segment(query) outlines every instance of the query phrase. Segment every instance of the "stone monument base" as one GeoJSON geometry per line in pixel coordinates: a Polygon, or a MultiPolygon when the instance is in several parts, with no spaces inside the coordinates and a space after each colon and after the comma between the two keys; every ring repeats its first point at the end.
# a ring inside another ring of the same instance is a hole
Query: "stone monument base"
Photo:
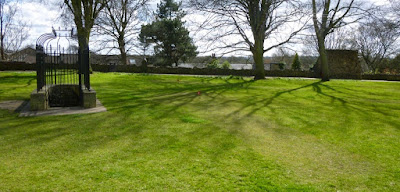
{"type": "Polygon", "coordinates": [[[82,96],[83,100],[82,103],[84,108],[95,108],[96,106],[96,92],[92,89],[90,89],[90,91],[86,89],[84,89],[83,92],[83,98],[82,96]]]}
{"type": "Polygon", "coordinates": [[[30,99],[30,109],[33,111],[39,111],[46,110],[49,108],[48,97],[48,91],[43,90],[43,89],[39,91],[38,92],[36,88],[31,94],[30,99]]]}
{"type": "Polygon", "coordinates": [[[35,90],[31,93],[30,102],[30,110],[35,111],[41,111],[49,109],[51,107],[66,107],[81,106],[85,108],[96,108],[96,92],[92,89],[89,90],[81,88],[83,89],[79,91],[79,85],[51,85],[53,86],[44,87],[39,91],[35,90]],[[58,100],[56,99],[64,101],[64,102],[54,104],[54,100],[58,100]]]}

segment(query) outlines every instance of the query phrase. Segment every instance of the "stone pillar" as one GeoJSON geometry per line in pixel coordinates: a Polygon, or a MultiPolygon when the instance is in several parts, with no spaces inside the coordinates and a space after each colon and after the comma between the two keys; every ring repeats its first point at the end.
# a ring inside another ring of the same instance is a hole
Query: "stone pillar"
{"type": "Polygon", "coordinates": [[[93,89],[87,90],[88,89],[83,89],[83,98],[82,96],[83,100],[83,107],[86,108],[95,108],[96,106],[96,93],[93,89]]]}
{"type": "Polygon", "coordinates": [[[38,92],[36,89],[31,93],[30,102],[30,109],[33,111],[39,111],[48,109],[48,101],[47,92],[43,90],[43,89],[38,92]]]}

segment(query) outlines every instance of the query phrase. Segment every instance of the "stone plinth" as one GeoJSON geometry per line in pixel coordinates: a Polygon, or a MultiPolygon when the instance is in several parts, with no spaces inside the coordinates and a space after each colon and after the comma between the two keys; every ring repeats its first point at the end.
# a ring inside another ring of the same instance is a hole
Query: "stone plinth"
{"type": "Polygon", "coordinates": [[[52,107],[71,107],[80,105],[84,108],[96,108],[96,92],[92,89],[88,90],[83,87],[81,93],[80,93],[78,85],[52,85],[54,86],[49,86],[39,91],[35,90],[31,93],[30,106],[31,111],[40,111],[49,109],[52,107]],[[78,99],[81,98],[82,100],[78,99]]]}
{"type": "Polygon", "coordinates": [[[44,90],[40,90],[39,93],[36,89],[31,93],[30,102],[30,107],[32,111],[36,111],[47,110],[49,105],[48,104],[48,96],[46,91],[44,90]]]}
{"type": "Polygon", "coordinates": [[[86,108],[95,108],[96,106],[96,93],[93,89],[89,90],[85,89],[83,91],[83,107],[86,108]]]}

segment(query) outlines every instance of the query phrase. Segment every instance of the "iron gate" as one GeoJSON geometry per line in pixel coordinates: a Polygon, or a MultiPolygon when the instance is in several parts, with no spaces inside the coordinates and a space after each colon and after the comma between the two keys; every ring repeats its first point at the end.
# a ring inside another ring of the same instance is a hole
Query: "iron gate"
{"type": "Polygon", "coordinates": [[[77,36],[75,35],[73,30],[53,30],[53,33],[45,34],[39,37],[36,44],[37,81],[37,90],[39,91],[44,89],[48,96],[48,102],[50,107],[65,107],[82,105],[82,89],[90,89],[89,72],[89,48],[87,47],[83,49],[73,44],[77,42],[77,36]]]}

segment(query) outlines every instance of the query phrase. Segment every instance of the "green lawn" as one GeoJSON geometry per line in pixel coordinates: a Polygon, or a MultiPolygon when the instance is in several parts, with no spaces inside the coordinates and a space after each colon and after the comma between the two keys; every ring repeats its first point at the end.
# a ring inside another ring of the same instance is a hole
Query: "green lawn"
{"type": "MultiPolygon", "coordinates": [[[[324,191],[400,191],[400,82],[367,82],[347,80],[334,80],[322,83],[316,80],[288,79],[270,79],[258,81],[225,77],[220,78],[110,73],[95,73],[92,77],[92,85],[108,112],[93,114],[45,117],[30,117],[18,118],[18,114],[0,109],[0,191],[119,191],[123,190],[176,191],[324,191]]],[[[20,99],[28,100],[30,92],[36,87],[35,73],[22,73],[0,72],[0,101],[20,99]]]]}

